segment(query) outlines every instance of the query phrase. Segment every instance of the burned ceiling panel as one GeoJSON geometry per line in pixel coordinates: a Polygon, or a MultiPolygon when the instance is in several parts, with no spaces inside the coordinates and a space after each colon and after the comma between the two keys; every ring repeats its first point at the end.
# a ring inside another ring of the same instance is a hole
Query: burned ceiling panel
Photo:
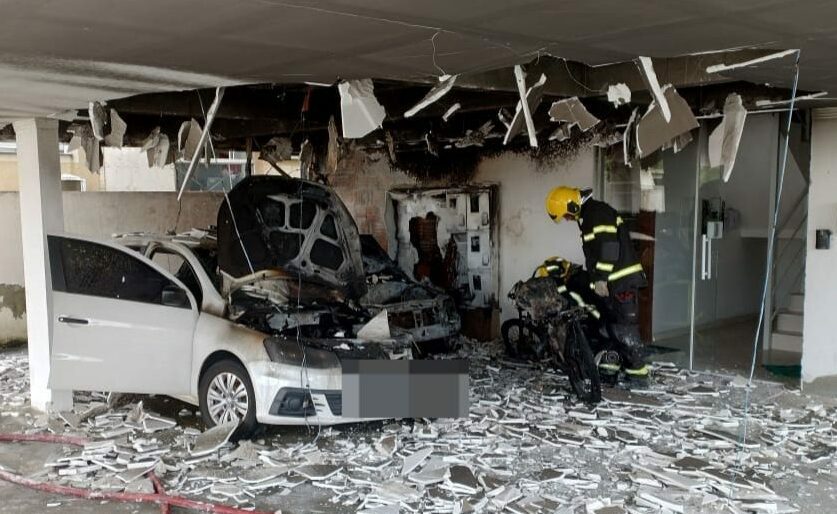
{"type": "MultiPolygon", "coordinates": [[[[4,2],[4,15],[0,21],[0,120],[50,114],[85,106],[90,100],[108,100],[142,93],[260,82],[333,82],[339,79],[385,78],[426,81],[442,73],[467,75],[518,64],[549,55],[597,65],[629,61],[641,54],[661,58],[738,48],[802,49],[801,88],[824,91],[837,84],[837,29],[832,22],[837,12],[834,2],[788,0],[731,2],[719,0],[656,2],[634,0],[563,3],[541,0],[510,3],[500,0],[453,2],[394,2],[273,0],[234,2],[219,0],[148,0],[137,6],[94,0],[47,4],[25,0],[4,2]]],[[[784,71],[765,68],[758,72],[758,80],[787,87],[791,78],[784,71]]]]}

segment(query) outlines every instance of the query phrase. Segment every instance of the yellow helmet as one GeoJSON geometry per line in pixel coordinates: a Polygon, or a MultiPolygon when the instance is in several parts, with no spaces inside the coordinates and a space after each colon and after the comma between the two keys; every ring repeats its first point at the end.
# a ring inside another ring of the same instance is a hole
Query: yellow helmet
{"type": "Polygon", "coordinates": [[[568,215],[573,218],[577,217],[581,205],[582,195],[580,189],[563,186],[553,188],[546,197],[546,211],[550,218],[557,223],[561,221],[568,215]]]}
{"type": "Polygon", "coordinates": [[[573,263],[558,256],[554,256],[545,260],[543,264],[536,269],[535,276],[540,277],[552,276],[566,279],[569,275],[573,265],[573,263]]]}

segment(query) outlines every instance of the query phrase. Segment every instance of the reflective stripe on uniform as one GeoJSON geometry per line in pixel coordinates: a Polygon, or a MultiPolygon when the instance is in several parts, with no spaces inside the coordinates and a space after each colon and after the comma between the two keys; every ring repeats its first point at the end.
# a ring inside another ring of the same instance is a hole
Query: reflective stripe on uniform
{"type": "Polygon", "coordinates": [[[617,233],[617,229],[616,225],[598,225],[593,227],[592,231],[588,233],[583,235],[583,241],[588,242],[592,240],[596,237],[596,234],[603,233],[610,233],[615,234],[617,233]]]}
{"type": "Polygon", "coordinates": [[[617,216],[616,224],[617,226],[621,225],[624,221],[621,217],[620,215],[618,218],[617,216]]]}
{"type": "Polygon", "coordinates": [[[626,368],[625,371],[626,374],[632,376],[648,376],[649,372],[649,369],[647,365],[644,365],[640,367],[635,369],[626,368]]]}
{"type": "Polygon", "coordinates": [[[608,277],[608,281],[614,281],[625,277],[632,274],[642,272],[643,269],[641,264],[637,263],[612,273],[608,277]]]}
{"type": "Polygon", "coordinates": [[[569,292],[570,296],[574,299],[577,304],[582,307],[585,307],[586,305],[582,298],[578,293],[574,292],[569,292]]]}
{"type": "Polygon", "coordinates": [[[611,272],[613,271],[614,266],[612,263],[598,262],[596,264],[596,269],[600,271],[611,272]]]}
{"type": "Polygon", "coordinates": [[[601,315],[598,310],[591,306],[588,306],[589,312],[590,310],[591,315],[597,319],[600,319],[601,315]]]}

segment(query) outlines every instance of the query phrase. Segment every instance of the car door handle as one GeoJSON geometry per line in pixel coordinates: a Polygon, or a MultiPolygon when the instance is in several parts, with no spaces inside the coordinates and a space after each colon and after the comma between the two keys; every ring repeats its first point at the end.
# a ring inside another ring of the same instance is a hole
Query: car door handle
{"type": "Polygon", "coordinates": [[[71,324],[86,325],[90,323],[88,319],[77,318],[64,316],[59,316],[58,321],[62,323],[71,324]]]}

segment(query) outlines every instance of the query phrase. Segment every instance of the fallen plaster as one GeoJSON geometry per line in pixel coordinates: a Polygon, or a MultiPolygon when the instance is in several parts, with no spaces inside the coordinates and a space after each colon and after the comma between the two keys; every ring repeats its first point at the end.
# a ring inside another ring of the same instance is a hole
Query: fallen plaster
{"type": "Polygon", "coordinates": [[[380,127],[386,115],[385,109],[378,101],[374,94],[374,85],[371,79],[340,81],[338,88],[341,100],[341,113],[343,137],[349,139],[361,138],[380,127]]]}
{"type": "Polygon", "coordinates": [[[715,167],[723,166],[723,181],[728,182],[734,166],[740,142],[744,129],[747,114],[747,110],[743,107],[740,95],[733,93],[727,96],[723,110],[724,116],[721,122],[710,134],[708,144],[708,154],[710,166],[715,167]]]}
{"type": "Polygon", "coordinates": [[[109,124],[108,115],[102,103],[95,101],[89,103],[88,111],[93,135],[98,141],[103,141],[105,136],[105,127],[109,124]]]}
{"type": "Polygon", "coordinates": [[[553,103],[549,110],[549,114],[552,121],[557,122],[566,122],[569,130],[574,126],[578,126],[581,131],[585,132],[598,124],[600,120],[591,114],[577,97],[571,97],[553,103]]]}
{"type": "Polygon", "coordinates": [[[319,428],[312,433],[287,430],[252,441],[226,442],[225,429],[210,433],[186,426],[193,414],[177,425],[153,413],[148,406],[174,400],[146,396],[142,406],[108,398],[99,393],[75,392],[75,411],[49,415],[28,410],[28,359],[25,349],[0,354],[0,414],[9,430],[85,436],[90,442],[82,447],[59,447],[41,463],[40,479],[100,491],[142,491],[151,487],[143,473],[152,468],[169,494],[214,501],[244,509],[344,512],[463,512],[562,513],[594,512],[598,514],[657,512],[663,508],[673,512],[830,512],[837,486],[832,480],[837,462],[835,439],[837,404],[832,398],[817,399],[766,381],[748,391],[746,379],[679,369],[666,362],[653,362],[653,380],[647,388],[606,388],[603,402],[594,408],[575,402],[568,392],[567,378],[544,366],[506,359],[501,344],[463,341],[461,350],[453,358],[469,358],[470,416],[459,419],[409,420],[319,428]],[[741,411],[746,394],[752,398],[747,445],[740,445],[741,411]],[[209,451],[198,456],[187,451],[200,446],[209,451]]]}
{"type": "Polygon", "coordinates": [[[196,440],[194,445],[189,449],[189,453],[194,457],[204,456],[212,453],[218,450],[229,442],[230,438],[237,428],[239,423],[236,421],[226,423],[216,426],[199,435],[196,440]]]}
{"type": "Polygon", "coordinates": [[[651,58],[643,56],[639,56],[636,62],[646,87],[649,91],[661,111],[663,118],[667,123],[671,121],[672,113],[665,94],[658,81],[651,58]]]}
{"type": "Polygon", "coordinates": [[[411,117],[426,107],[436,102],[449,92],[452,88],[457,78],[457,75],[444,75],[439,78],[439,82],[414,106],[404,113],[404,118],[409,118],[411,117]]]}
{"type": "Polygon", "coordinates": [[[486,138],[490,135],[494,128],[494,123],[489,120],[477,129],[467,129],[464,136],[454,142],[454,146],[457,148],[465,148],[473,146],[477,146],[480,147],[484,145],[486,138]]]}
{"type": "Polygon", "coordinates": [[[526,75],[523,69],[519,64],[514,67],[514,72],[520,97],[512,120],[508,124],[508,128],[502,144],[505,145],[518,134],[519,134],[525,124],[531,147],[538,147],[537,137],[531,113],[535,110],[540,103],[543,95],[543,90],[547,79],[545,74],[542,74],[537,82],[527,89],[525,80],[526,75]]]}
{"type": "Polygon", "coordinates": [[[632,111],[622,135],[623,157],[625,165],[632,168],[632,162],[636,152],[636,132],[635,127],[639,111],[638,107],[632,111]]]}
{"type": "Polygon", "coordinates": [[[387,310],[383,309],[357,331],[357,338],[362,340],[371,341],[386,341],[392,339],[390,328],[387,310]]]}
{"type": "Polygon", "coordinates": [[[631,89],[624,83],[616,83],[608,86],[607,93],[607,99],[616,107],[620,107],[621,105],[625,105],[631,102],[631,89]]]}
{"type": "Polygon", "coordinates": [[[682,134],[697,128],[699,124],[686,101],[679,95],[673,86],[668,85],[662,90],[665,98],[665,104],[669,109],[669,120],[665,119],[661,105],[655,101],[651,104],[646,112],[636,124],[636,146],[639,157],[644,157],[660,149],[682,134]]]}

